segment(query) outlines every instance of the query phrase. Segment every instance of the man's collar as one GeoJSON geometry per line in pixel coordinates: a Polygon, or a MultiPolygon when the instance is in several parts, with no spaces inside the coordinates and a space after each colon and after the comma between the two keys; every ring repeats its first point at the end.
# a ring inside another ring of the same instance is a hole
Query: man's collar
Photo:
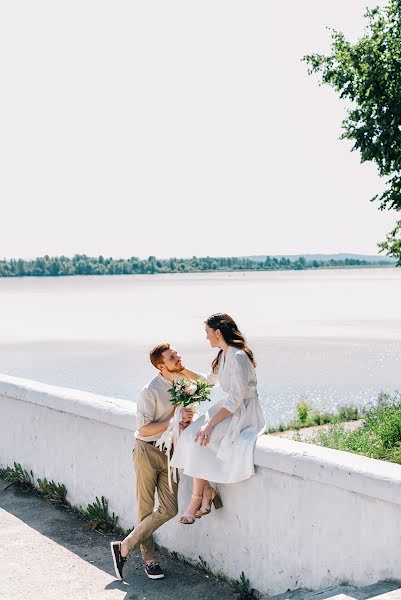
{"type": "Polygon", "coordinates": [[[173,381],[168,379],[163,376],[161,372],[158,375],[162,381],[171,385],[173,384],[173,381]]]}

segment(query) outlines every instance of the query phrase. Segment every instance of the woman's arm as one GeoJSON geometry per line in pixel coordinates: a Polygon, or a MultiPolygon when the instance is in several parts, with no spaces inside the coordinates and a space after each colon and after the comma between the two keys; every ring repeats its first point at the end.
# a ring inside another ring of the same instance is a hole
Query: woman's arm
{"type": "Polygon", "coordinates": [[[183,377],[188,378],[193,380],[197,380],[205,378],[204,377],[204,376],[198,373],[185,368],[180,373],[183,377]]]}
{"type": "Polygon", "coordinates": [[[200,379],[212,385],[216,385],[215,384],[217,380],[217,374],[211,371],[206,375],[197,373],[186,368],[182,371],[181,372],[182,376],[193,380],[198,380],[200,379]]]}
{"type": "Polygon", "coordinates": [[[223,420],[229,415],[232,414],[230,411],[225,408],[221,408],[213,417],[200,428],[195,437],[195,443],[200,437],[200,446],[205,445],[205,447],[210,440],[210,438],[213,430],[215,426],[223,420]]]}

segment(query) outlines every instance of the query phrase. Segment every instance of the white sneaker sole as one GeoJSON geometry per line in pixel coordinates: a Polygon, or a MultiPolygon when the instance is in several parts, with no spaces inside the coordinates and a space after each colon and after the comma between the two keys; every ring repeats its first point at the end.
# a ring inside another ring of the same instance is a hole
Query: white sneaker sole
{"type": "Polygon", "coordinates": [[[116,545],[116,543],[115,542],[111,542],[110,544],[113,561],[115,572],[116,578],[121,581],[123,579],[119,573],[119,571],[117,565],[116,559],[114,551],[114,545],[116,545]]]}
{"type": "Polygon", "coordinates": [[[145,570],[145,574],[149,577],[147,578],[154,579],[161,579],[165,577],[165,575],[164,574],[156,575],[150,575],[146,572],[146,568],[145,570]]]}

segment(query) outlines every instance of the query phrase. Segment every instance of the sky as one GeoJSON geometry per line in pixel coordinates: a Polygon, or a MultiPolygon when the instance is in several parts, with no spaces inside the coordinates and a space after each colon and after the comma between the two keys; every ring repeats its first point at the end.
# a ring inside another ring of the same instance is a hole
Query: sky
{"type": "Polygon", "coordinates": [[[224,256],[351,252],[377,255],[377,246],[396,221],[396,213],[382,212],[368,200],[385,186],[372,164],[362,164],[348,142],[339,140],[345,107],[333,90],[318,85],[301,59],[304,54],[329,51],[330,36],[327,26],[340,30],[354,41],[364,32],[364,9],[384,2],[364,0],[287,0],[279,3],[271,0],[136,1],[72,0],[65,2],[23,0],[0,3],[0,40],[2,93],[0,99],[0,193],[1,219],[0,256],[9,258],[82,253],[118,257],[155,255],[159,257],[224,256]]]}

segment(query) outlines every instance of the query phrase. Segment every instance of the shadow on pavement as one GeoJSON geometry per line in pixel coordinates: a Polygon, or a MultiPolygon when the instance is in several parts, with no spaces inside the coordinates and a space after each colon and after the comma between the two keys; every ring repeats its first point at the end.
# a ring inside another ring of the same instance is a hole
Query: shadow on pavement
{"type": "MultiPolygon", "coordinates": [[[[46,502],[37,494],[16,489],[12,487],[7,489],[7,483],[0,479],[0,507],[37,531],[114,578],[114,571],[110,550],[110,542],[116,535],[103,534],[83,529],[84,520],[74,513],[46,502]]],[[[162,580],[149,580],[144,572],[144,566],[138,549],[131,554],[124,571],[125,582],[114,580],[106,585],[105,590],[116,590],[127,593],[123,600],[167,600],[172,599],[176,600],[192,598],[199,600],[213,597],[219,600],[232,600],[235,596],[230,586],[217,580],[214,576],[205,573],[200,569],[181,562],[166,554],[160,554],[160,558],[166,577],[162,580]]]]}

